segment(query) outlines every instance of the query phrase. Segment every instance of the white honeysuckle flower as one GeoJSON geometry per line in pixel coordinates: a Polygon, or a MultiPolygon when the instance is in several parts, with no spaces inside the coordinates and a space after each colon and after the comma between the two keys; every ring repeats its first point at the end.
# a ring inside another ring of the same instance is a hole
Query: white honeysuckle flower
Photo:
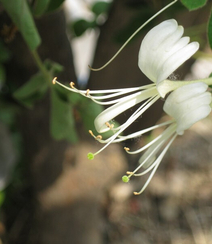
{"type": "Polygon", "coordinates": [[[136,133],[134,133],[135,137],[142,135],[148,131],[153,130],[160,127],[168,125],[168,127],[158,136],[143,147],[135,151],[130,151],[129,148],[125,148],[126,151],[131,154],[139,153],[146,150],[139,160],[139,166],[132,172],[127,172],[128,176],[126,175],[122,178],[124,182],[128,182],[131,176],[141,176],[151,171],[150,175],[140,192],[133,192],[137,195],[142,193],[145,189],[149,183],[157,169],[165,154],[176,137],[178,135],[183,135],[184,131],[191,127],[195,123],[205,118],[210,114],[211,110],[210,104],[212,100],[211,93],[207,91],[208,87],[205,83],[199,82],[183,86],[172,92],[168,97],[165,102],[163,109],[167,114],[174,118],[173,119],[164,123],[154,126],[136,133]],[[144,168],[144,172],[139,173],[136,172],[142,168],[144,168]],[[157,158],[157,155],[163,146],[164,148],[157,158]],[[167,145],[164,147],[165,143],[167,145]]]}
{"type": "Polygon", "coordinates": [[[105,148],[111,143],[122,141],[126,138],[119,135],[136,120],[153,104],[161,97],[165,97],[166,93],[171,91],[177,88],[175,84],[171,85],[170,82],[177,83],[172,81],[166,80],[168,77],[174,71],[188,59],[198,50],[199,45],[196,41],[189,44],[189,37],[182,37],[184,30],[182,26],[178,26],[177,21],[173,19],[164,21],[149,31],[142,41],[139,53],[139,58],[138,65],[141,70],[153,83],[148,85],[133,88],[113,89],[93,91],[88,90],[86,91],[75,89],[73,81],[70,86],[72,87],[68,88],[60,83],[55,79],[52,81],[62,86],[71,91],[76,92],[91,99],[98,104],[107,105],[112,105],[99,114],[94,121],[95,127],[98,133],[103,133],[112,130],[114,134],[110,138],[103,140],[101,136],[94,136],[90,130],[91,135],[101,143],[107,144],[95,154],[89,153],[87,158],[91,159],[105,148]],[[141,103],[140,107],[126,120],[126,122],[116,128],[109,122],[114,119],[120,114],[136,105],[136,104],[141,103]]]}

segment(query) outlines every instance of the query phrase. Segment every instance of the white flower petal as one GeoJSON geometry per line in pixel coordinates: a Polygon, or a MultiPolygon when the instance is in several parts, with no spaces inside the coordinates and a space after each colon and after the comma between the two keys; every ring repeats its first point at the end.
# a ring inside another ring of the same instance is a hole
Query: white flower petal
{"type": "Polygon", "coordinates": [[[179,50],[167,59],[163,64],[157,78],[157,83],[158,83],[164,80],[170,75],[178,68],[195,53],[199,48],[199,43],[197,42],[193,42],[191,43],[179,50]]]}
{"type": "Polygon", "coordinates": [[[139,53],[138,61],[138,65],[142,72],[151,80],[158,83],[164,80],[174,71],[188,59],[197,51],[199,47],[199,43],[194,43],[188,44],[190,39],[189,37],[182,37],[184,30],[182,26],[178,26],[177,22],[173,19],[163,22],[155,27],[149,31],[142,41],[139,53]]]}
{"type": "Polygon", "coordinates": [[[210,104],[212,100],[210,92],[206,92],[208,86],[203,83],[200,82],[196,83],[183,86],[172,92],[167,98],[163,108],[165,112],[171,116],[176,119],[177,125],[177,134],[183,134],[184,130],[188,129],[191,126],[198,121],[208,116],[211,111],[210,104]]]}
{"type": "Polygon", "coordinates": [[[172,20],[168,20],[163,22],[155,27],[149,31],[142,41],[139,53],[138,60],[138,65],[141,70],[148,78],[154,82],[156,82],[157,78],[153,65],[154,65],[154,61],[155,57],[157,54],[157,48],[159,48],[161,44],[167,37],[171,35],[176,31],[177,27],[177,23],[173,18],[172,20]]]}
{"type": "Polygon", "coordinates": [[[205,118],[210,114],[211,110],[210,106],[202,106],[184,115],[184,117],[181,117],[181,121],[180,121],[177,123],[178,125],[176,130],[177,134],[182,135],[184,132],[186,130],[192,126],[192,125],[201,120],[205,118]]]}

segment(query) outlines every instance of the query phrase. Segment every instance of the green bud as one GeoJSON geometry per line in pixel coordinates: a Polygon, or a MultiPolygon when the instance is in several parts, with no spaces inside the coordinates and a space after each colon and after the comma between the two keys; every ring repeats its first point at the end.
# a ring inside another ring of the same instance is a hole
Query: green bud
{"type": "Polygon", "coordinates": [[[122,181],[126,183],[129,182],[129,177],[126,175],[125,174],[122,178],[122,181]]]}
{"type": "Polygon", "coordinates": [[[90,160],[93,160],[94,158],[94,154],[90,152],[87,154],[87,158],[90,160]]]}

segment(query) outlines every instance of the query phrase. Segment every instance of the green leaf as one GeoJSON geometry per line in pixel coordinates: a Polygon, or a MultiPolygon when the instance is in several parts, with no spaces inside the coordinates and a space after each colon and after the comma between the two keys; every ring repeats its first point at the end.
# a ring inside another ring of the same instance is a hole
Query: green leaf
{"type": "Polygon", "coordinates": [[[73,109],[70,103],[61,99],[56,90],[57,89],[52,89],[51,104],[51,121],[50,125],[51,129],[51,134],[54,139],[59,140],[65,139],[71,142],[76,142],[78,138],[76,133],[74,120],[73,113],[73,109]]]}
{"type": "Polygon", "coordinates": [[[83,123],[84,126],[87,131],[90,130],[92,130],[96,135],[96,131],[94,125],[94,121],[97,116],[102,112],[103,108],[101,105],[95,103],[91,100],[87,98],[81,96],[81,101],[77,108],[78,108],[78,110],[82,119],[83,123]]]}
{"type": "Polygon", "coordinates": [[[36,0],[36,3],[35,1],[34,7],[33,14],[37,16],[41,16],[46,11],[51,0],[36,0]]]}
{"type": "Polygon", "coordinates": [[[3,63],[7,61],[10,57],[11,56],[9,51],[4,45],[2,41],[0,41],[0,62],[3,63]]]}
{"type": "Polygon", "coordinates": [[[34,50],[38,47],[41,42],[41,40],[34,22],[33,18],[26,0],[0,0],[2,3],[5,9],[10,16],[15,25],[17,26],[27,44],[31,50],[34,50]]]}
{"type": "Polygon", "coordinates": [[[76,21],[72,24],[72,29],[76,37],[77,36],[81,36],[87,29],[92,28],[96,26],[96,22],[95,21],[91,22],[85,20],[85,19],[81,19],[76,21]]]}
{"type": "Polygon", "coordinates": [[[51,12],[57,10],[60,6],[61,8],[61,6],[65,0],[50,0],[50,2],[48,6],[48,8],[46,12],[51,12]]]}
{"type": "Polygon", "coordinates": [[[31,78],[29,81],[16,91],[14,92],[13,97],[16,99],[25,106],[29,108],[32,108],[34,104],[37,100],[41,99],[47,90],[48,86],[47,81],[46,83],[45,77],[40,73],[38,73],[32,77],[31,78]]]}
{"type": "Polygon", "coordinates": [[[208,40],[211,48],[212,50],[212,10],[211,13],[208,24],[208,40]]]}
{"type": "Polygon", "coordinates": [[[5,70],[3,65],[0,64],[0,88],[5,81],[6,77],[6,75],[5,70]]]}
{"type": "Polygon", "coordinates": [[[207,0],[181,0],[182,4],[190,10],[190,11],[195,10],[204,6],[207,2],[207,0]]]}
{"type": "Polygon", "coordinates": [[[108,10],[111,4],[111,3],[106,2],[102,1],[98,2],[96,2],[92,7],[92,9],[91,9],[93,13],[94,13],[98,16],[103,13],[107,13],[108,10]]]}
{"type": "Polygon", "coordinates": [[[4,191],[0,191],[0,206],[1,208],[5,200],[5,192],[4,191]]]}
{"type": "Polygon", "coordinates": [[[46,68],[53,77],[57,74],[63,71],[64,69],[64,67],[60,64],[48,59],[44,61],[44,64],[46,68]]]}

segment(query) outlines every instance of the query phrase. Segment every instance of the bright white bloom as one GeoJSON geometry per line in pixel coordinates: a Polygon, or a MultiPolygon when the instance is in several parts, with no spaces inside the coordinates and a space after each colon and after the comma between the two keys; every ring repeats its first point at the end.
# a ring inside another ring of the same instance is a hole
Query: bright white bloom
{"type": "MultiPolygon", "coordinates": [[[[97,133],[103,133],[112,130],[114,134],[106,140],[102,140],[102,136],[94,136],[90,130],[91,135],[95,137],[100,142],[106,144],[101,150],[94,154],[91,153],[87,156],[91,159],[98,153],[100,152],[111,143],[122,141],[134,137],[130,134],[127,138],[119,135],[136,120],[153,104],[161,97],[166,96],[167,82],[164,86],[161,82],[170,81],[165,79],[174,71],[188,59],[198,50],[199,45],[196,41],[189,44],[189,37],[182,37],[184,30],[182,26],[178,26],[176,20],[172,19],[163,22],[149,31],[142,41],[139,53],[138,61],[138,65],[141,70],[153,83],[148,85],[133,88],[115,89],[92,91],[89,90],[85,91],[79,90],[74,87],[74,83],[71,83],[71,88],[64,87],[74,92],[76,92],[91,99],[98,104],[107,105],[112,105],[97,116],[94,122],[97,133]],[[116,128],[114,126],[110,121],[117,117],[120,114],[134,106],[140,102],[140,107],[128,118],[125,123],[116,128]]],[[[168,92],[176,89],[176,87],[170,88],[169,84],[168,92]]],[[[54,79],[54,83],[62,85],[54,79]]]]}
{"type": "Polygon", "coordinates": [[[139,153],[145,150],[147,151],[141,156],[139,162],[139,166],[132,172],[126,172],[130,175],[126,176],[123,176],[123,181],[127,182],[131,176],[140,176],[145,174],[151,172],[148,179],[143,187],[140,192],[136,192],[133,194],[138,194],[142,193],[149,183],[158,167],[165,154],[177,135],[182,135],[186,129],[187,129],[195,123],[208,116],[211,111],[210,104],[212,100],[211,97],[211,93],[207,92],[208,86],[203,83],[200,82],[192,84],[186,85],[179,88],[171,93],[166,100],[163,108],[165,112],[169,115],[175,119],[169,121],[165,123],[160,124],[139,132],[134,133],[134,137],[139,136],[151,130],[164,126],[169,125],[160,135],[143,147],[137,150],[132,152],[127,148],[125,148],[128,153],[132,154],[139,153]],[[165,144],[167,144],[158,157],[157,156],[158,153],[165,144]],[[140,173],[136,172],[143,167],[144,171],[140,173]]]}

